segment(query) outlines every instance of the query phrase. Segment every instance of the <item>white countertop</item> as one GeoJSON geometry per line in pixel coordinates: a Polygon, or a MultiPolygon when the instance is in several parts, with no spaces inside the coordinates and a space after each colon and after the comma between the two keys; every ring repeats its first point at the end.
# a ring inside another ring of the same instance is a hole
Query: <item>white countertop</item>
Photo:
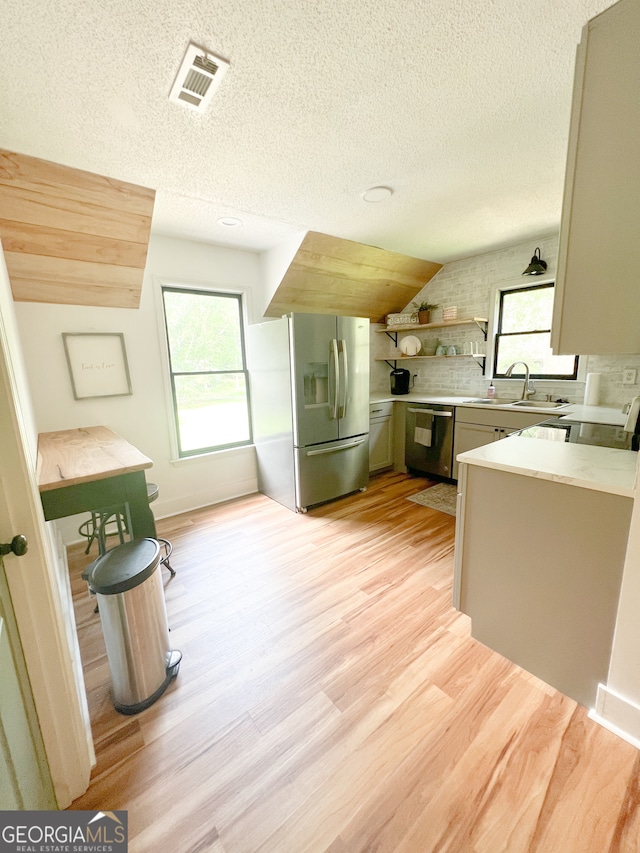
{"type": "Polygon", "coordinates": [[[492,443],[458,455],[458,461],[474,465],[610,493],[630,497],[634,497],[638,452],[595,446],[512,436],[506,439],[492,443]]]}
{"type": "Polygon", "coordinates": [[[627,418],[620,409],[598,406],[587,406],[579,404],[570,404],[563,408],[553,409],[519,406],[513,407],[506,399],[504,403],[475,403],[469,402],[473,398],[469,396],[454,395],[444,396],[414,392],[404,395],[394,395],[390,394],[372,395],[370,399],[370,403],[385,402],[426,403],[477,408],[496,409],[504,411],[520,411],[539,414],[541,422],[551,417],[557,417],[565,421],[581,421],[598,424],[610,424],[616,426],[623,426],[627,418]]]}
{"type": "MultiPolygon", "coordinates": [[[[634,497],[638,452],[565,442],[512,436],[507,439],[491,443],[459,455],[457,460],[470,464],[553,481],[630,497],[634,497]]],[[[583,421],[589,423],[623,426],[627,417],[617,408],[571,404],[561,409],[542,409],[498,404],[469,403],[470,397],[458,395],[432,395],[416,392],[405,395],[372,395],[371,403],[388,401],[410,403],[425,403],[515,411],[534,412],[540,415],[540,422],[555,416],[566,422],[583,421]]]]}
{"type": "Polygon", "coordinates": [[[590,406],[573,404],[566,410],[561,410],[563,413],[559,420],[566,422],[584,422],[596,424],[609,424],[622,427],[625,424],[627,417],[620,409],[596,406],[590,406]]]}
{"type": "Polygon", "coordinates": [[[385,394],[372,395],[370,399],[370,403],[387,402],[428,403],[459,406],[464,404],[470,398],[458,395],[441,396],[415,392],[410,394],[394,395],[389,393],[385,394]]]}

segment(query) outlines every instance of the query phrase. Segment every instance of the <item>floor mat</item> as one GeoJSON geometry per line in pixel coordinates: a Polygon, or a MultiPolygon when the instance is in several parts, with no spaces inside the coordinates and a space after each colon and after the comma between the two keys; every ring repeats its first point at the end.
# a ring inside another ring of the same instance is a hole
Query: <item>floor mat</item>
{"type": "Polygon", "coordinates": [[[407,498],[409,500],[424,506],[426,506],[454,516],[456,515],[457,488],[455,484],[439,483],[407,498]]]}

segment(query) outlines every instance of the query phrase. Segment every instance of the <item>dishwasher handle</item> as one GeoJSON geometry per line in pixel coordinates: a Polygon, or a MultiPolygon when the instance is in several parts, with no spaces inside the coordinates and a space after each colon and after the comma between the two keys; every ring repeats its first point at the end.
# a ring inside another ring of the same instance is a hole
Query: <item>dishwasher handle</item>
{"type": "Polygon", "coordinates": [[[431,409],[419,408],[408,408],[408,412],[413,413],[428,414],[434,416],[451,418],[453,415],[453,413],[448,411],[436,411],[431,409]]]}

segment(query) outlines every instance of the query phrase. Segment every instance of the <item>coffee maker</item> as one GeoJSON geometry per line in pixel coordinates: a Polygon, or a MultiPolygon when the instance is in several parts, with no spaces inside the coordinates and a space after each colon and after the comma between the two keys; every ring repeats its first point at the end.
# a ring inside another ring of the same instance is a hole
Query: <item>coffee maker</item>
{"type": "Polygon", "coordinates": [[[394,368],[390,373],[391,393],[395,395],[409,394],[410,377],[411,375],[409,370],[398,368],[394,368]]]}

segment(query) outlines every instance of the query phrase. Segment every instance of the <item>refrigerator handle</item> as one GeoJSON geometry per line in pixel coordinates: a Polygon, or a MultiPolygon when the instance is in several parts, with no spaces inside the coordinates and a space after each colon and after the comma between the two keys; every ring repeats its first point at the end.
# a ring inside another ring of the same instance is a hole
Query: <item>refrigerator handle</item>
{"type": "Polygon", "coordinates": [[[339,417],[342,418],[346,417],[348,393],[348,366],[347,347],[346,340],[342,339],[340,341],[339,350],[342,354],[343,376],[344,381],[343,404],[339,410],[339,417]]]}
{"type": "Polygon", "coordinates": [[[338,342],[335,338],[331,340],[331,351],[334,374],[334,397],[330,413],[330,417],[333,419],[338,419],[339,399],[340,378],[339,373],[339,363],[338,342]]]}
{"type": "Polygon", "coordinates": [[[310,457],[338,452],[356,447],[364,443],[366,438],[362,438],[346,444],[319,449],[311,450],[306,451],[306,456],[310,457]]]}

